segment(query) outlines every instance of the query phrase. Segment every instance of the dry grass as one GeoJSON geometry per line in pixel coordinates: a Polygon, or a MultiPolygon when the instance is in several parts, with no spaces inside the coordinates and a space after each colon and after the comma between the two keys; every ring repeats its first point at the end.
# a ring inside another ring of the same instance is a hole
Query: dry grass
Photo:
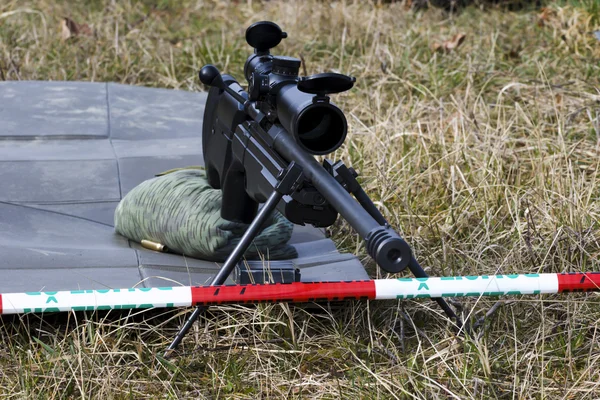
{"type": "MultiPolygon", "coordinates": [[[[401,2],[378,5],[348,1],[263,2],[161,1],[154,8],[145,2],[63,2],[10,0],[0,3],[0,79],[95,80],[200,91],[195,72],[208,61],[239,78],[249,49],[242,38],[246,25],[263,18],[278,22],[290,35],[277,52],[305,58],[307,73],[336,70],[358,77],[357,88],[337,98],[347,115],[352,129],[345,147],[336,154],[360,170],[367,190],[393,224],[405,236],[432,275],[598,270],[600,126],[600,43],[591,32],[600,28],[600,6],[595,0],[552,4],[544,11],[527,9],[516,12],[471,7],[454,16],[438,10],[411,12],[401,2]],[[91,26],[94,35],[60,39],[60,22],[63,15],[91,26]],[[467,36],[461,47],[448,53],[434,52],[431,46],[462,32],[467,36]]],[[[185,340],[179,356],[167,362],[159,357],[189,310],[9,317],[0,320],[0,391],[8,398],[86,397],[279,398],[597,398],[600,394],[599,304],[597,294],[512,298],[489,317],[472,337],[454,337],[451,327],[429,301],[355,303],[318,309],[277,305],[214,308],[185,340]]],[[[365,255],[360,242],[343,222],[331,229],[340,247],[365,255]]],[[[465,300],[463,312],[480,319],[496,300],[465,300]]],[[[374,277],[378,274],[365,256],[374,277]]]]}

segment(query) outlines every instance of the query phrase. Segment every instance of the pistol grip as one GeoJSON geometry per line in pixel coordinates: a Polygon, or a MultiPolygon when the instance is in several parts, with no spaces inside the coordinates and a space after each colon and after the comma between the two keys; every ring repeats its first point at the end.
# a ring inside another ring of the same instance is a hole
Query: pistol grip
{"type": "Polygon", "coordinates": [[[245,179],[245,173],[242,166],[238,163],[232,163],[225,176],[222,189],[223,193],[221,208],[221,217],[229,221],[238,222],[249,224],[256,216],[258,208],[258,203],[248,196],[245,189],[246,184],[245,179]]]}

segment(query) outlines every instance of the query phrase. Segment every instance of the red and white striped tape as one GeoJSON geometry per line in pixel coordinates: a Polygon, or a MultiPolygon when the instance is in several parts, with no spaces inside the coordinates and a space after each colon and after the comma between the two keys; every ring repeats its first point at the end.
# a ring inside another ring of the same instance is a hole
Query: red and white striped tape
{"type": "Polygon", "coordinates": [[[231,303],[286,302],[334,301],[354,299],[364,299],[377,300],[443,297],[519,295],[587,291],[600,291],[600,272],[557,274],[527,274],[387,279],[360,281],[293,283],[281,284],[229,285],[218,286],[143,288],[8,293],[0,295],[0,314],[15,314],[35,312],[48,312],[168,307],[182,307],[231,303]]]}

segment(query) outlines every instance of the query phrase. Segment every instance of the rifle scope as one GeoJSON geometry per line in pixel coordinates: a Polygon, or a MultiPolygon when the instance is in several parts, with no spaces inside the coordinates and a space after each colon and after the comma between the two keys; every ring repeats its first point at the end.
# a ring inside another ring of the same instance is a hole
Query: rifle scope
{"type": "Polygon", "coordinates": [[[340,74],[328,73],[299,78],[298,74],[301,63],[300,59],[284,56],[274,56],[269,53],[269,49],[276,46],[287,34],[276,25],[270,22],[264,21],[251,25],[246,32],[246,40],[256,51],[247,60],[244,67],[244,73],[249,85],[249,96],[251,101],[258,101],[260,110],[274,122],[279,122],[294,138],[297,143],[307,152],[314,155],[324,155],[333,152],[343,144],[347,134],[347,122],[343,113],[335,104],[331,103],[327,94],[336,93],[350,89],[356,79],[340,74]]]}

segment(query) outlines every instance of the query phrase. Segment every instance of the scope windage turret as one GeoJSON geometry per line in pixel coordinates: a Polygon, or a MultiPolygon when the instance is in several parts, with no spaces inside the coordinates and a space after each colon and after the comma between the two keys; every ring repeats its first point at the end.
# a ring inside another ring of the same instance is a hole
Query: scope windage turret
{"type": "MultiPolygon", "coordinates": [[[[255,48],[255,53],[248,58],[244,67],[244,74],[249,84],[250,100],[262,103],[261,109],[265,114],[277,117],[273,122],[278,122],[294,137],[296,142],[307,152],[314,155],[325,155],[334,151],[342,145],[347,135],[347,121],[343,113],[335,104],[331,103],[327,94],[342,91],[335,89],[331,89],[323,80],[319,81],[323,89],[317,92],[300,91],[298,84],[302,79],[306,85],[312,77],[298,79],[300,60],[292,57],[270,55],[269,49],[279,43],[286,35],[275,24],[262,21],[249,27],[246,34],[247,42],[255,48]]],[[[351,88],[355,79],[337,74],[328,74],[328,79],[337,82],[343,76],[350,84],[344,90],[351,88]]]]}

